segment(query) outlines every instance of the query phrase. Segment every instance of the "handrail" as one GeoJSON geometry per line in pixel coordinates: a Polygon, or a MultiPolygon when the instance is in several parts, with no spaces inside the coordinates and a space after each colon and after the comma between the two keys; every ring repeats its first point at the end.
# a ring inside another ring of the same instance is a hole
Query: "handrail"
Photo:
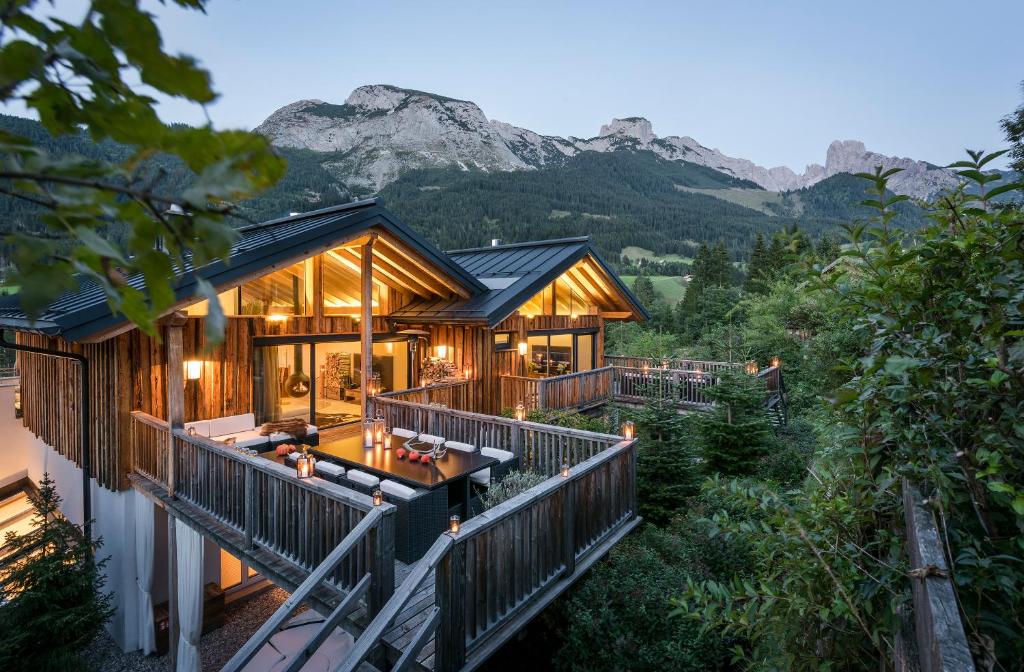
{"type": "Polygon", "coordinates": [[[604,360],[608,365],[641,368],[645,366],[651,369],[657,368],[683,370],[700,370],[708,373],[723,370],[744,370],[748,364],[744,362],[734,362],[712,361],[667,357],[660,358],[619,355],[605,355],[604,360]]]}
{"type": "MultiPolygon", "coordinates": [[[[372,528],[379,524],[384,516],[379,509],[374,509],[365,516],[327,557],[298,587],[280,606],[268,620],[260,627],[222,668],[222,672],[234,672],[243,668],[259,651],[310,594],[313,590],[327,579],[337,564],[355,548],[358,542],[362,541],[372,528]]],[[[365,591],[369,584],[370,575],[366,574],[360,583],[362,590],[352,590],[340,606],[351,606],[348,598],[365,591]]]]}
{"type": "Polygon", "coordinates": [[[473,402],[471,379],[460,379],[439,382],[432,384],[383,393],[376,396],[404,401],[412,401],[426,404],[437,403],[460,410],[472,410],[473,402]]]}
{"type": "Polygon", "coordinates": [[[416,593],[421,584],[439,565],[441,561],[449,552],[454,542],[450,535],[442,533],[427,552],[417,563],[378,614],[366,627],[357,639],[354,646],[339,666],[335,668],[336,672],[354,672],[370,654],[383,636],[387,629],[416,593]]]}
{"type": "Polygon", "coordinates": [[[614,367],[606,366],[601,368],[546,377],[535,377],[511,375],[501,375],[500,380],[500,400],[503,407],[510,408],[516,403],[523,402],[529,410],[546,409],[586,408],[609,398],[614,367]]]}

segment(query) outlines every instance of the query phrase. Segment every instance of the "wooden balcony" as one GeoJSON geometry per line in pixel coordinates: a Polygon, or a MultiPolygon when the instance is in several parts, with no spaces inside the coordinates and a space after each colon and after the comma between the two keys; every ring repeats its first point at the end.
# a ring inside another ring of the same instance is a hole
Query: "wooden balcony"
{"type": "Polygon", "coordinates": [[[545,377],[502,376],[500,380],[501,403],[503,408],[511,408],[521,401],[528,410],[543,409],[573,409],[582,411],[600,406],[608,402],[611,396],[613,375],[613,366],[557,376],[545,377]]]}
{"type": "MultiPolygon", "coordinates": [[[[369,498],[317,478],[298,480],[291,469],[176,429],[172,437],[164,421],[138,412],[131,417],[134,461],[133,486],[181,519],[294,594],[224,669],[240,670],[304,600],[357,639],[341,670],[377,668],[451,671],[476,668],[577,579],[637,524],[636,442],[617,436],[518,421],[382,396],[371,401],[391,426],[438,434],[452,440],[513,451],[523,466],[548,476],[540,485],[463,523],[458,534],[442,534],[423,558],[410,566],[394,561],[394,507],[373,507],[369,498]]],[[[311,656],[322,640],[314,637],[302,655],[311,656]]]]}

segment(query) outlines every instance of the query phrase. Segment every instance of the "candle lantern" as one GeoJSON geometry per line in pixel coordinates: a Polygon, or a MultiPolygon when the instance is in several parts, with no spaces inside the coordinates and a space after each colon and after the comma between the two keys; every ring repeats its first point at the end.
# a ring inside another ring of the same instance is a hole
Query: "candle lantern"
{"type": "Polygon", "coordinates": [[[699,381],[702,377],[703,373],[701,369],[697,368],[695,369],[694,370],[695,378],[699,381]]]}
{"type": "Polygon", "coordinates": [[[751,360],[751,361],[747,363],[746,368],[746,373],[750,375],[756,375],[758,369],[756,361],[751,360]]]}
{"type": "Polygon", "coordinates": [[[469,366],[464,369],[464,374],[465,378],[468,382],[472,377],[472,370],[469,366]]]}
{"type": "Polygon", "coordinates": [[[645,362],[644,362],[642,366],[642,370],[645,374],[649,372],[649,363],[645,362]]]}
{"type": "Polygon", "coordinates": [[[526,416],[526,411],[524,403],[521,401],[516,404],[515,410],[515,417],[517,421],[524,421],[526,416]]]}
{"type": "Polygon", "coordinates": [[[374,418],[368,417],[362,421],[363,448],[372,448],[374,441],[374,418]]]}
{"type": "Polygon", "coordinates": [[[780,358],[776,356],[772,358],[771,362],[771,366],[776,368],[780,367],[781,363],[780,358]]]}
{"type": "Polygon", "coordinates": [[[666,369],[666,371],[669,367],[669,360],[666,356],[666,358],[662,358],[661,363],[661,365],[662,369],[666,369]]]}
{"type": "Polygon", "coordinates": [[[382,448],[384,445],[384,437],[386,428],[385,421],[382,417],[378,417],[373,420],[373,447],[378,448],[382,448]]]}
{"type": "Polygon", "coordinates": [[[563,463],[561,466],[561,471],[560,473],[562,478],[568,478],[570,474],[570,467],[568,463],[563,463]]]}
{"type": "Polygon", "coordinates": [[[386,451],[391,448],[392,440],[392,429],[389,427],[385,427],[383,437],[383,447],[386,451]]]}
{"type": "Polygon", "coordinates": [[[383,502],[382,491],[379,489],[375,489],[372,494],[372,500],[374,506],[381,506],[383,502]]]}
{"type": "Polygon", "coordinates": [[[461,520],[459,515],[451,515],[449,521],[449,530],[450,534],[454,535],[459,533],[461,520]]]}
{"type": "Polygon", "coordinates": [[[623,422],[621,430],[623,438],[627,440],[632,440],[635,436],[635,426],[633,421],[626,420],[628,421],[623,422]]]}
{"type": "Polygon", "coordinates": [[[296,460],[296,472],[297,478],[302,479],[310,478],[312,476],[314,469],[314,458],[308,454],[304,447],[303,451],[296,460]]]}

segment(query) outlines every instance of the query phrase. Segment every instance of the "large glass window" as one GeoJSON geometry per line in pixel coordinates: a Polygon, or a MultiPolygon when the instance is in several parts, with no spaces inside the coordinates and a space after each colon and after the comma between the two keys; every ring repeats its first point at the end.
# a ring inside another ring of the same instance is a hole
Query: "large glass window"
{"type": "MultiPolygon", "coordinates": [[[[359,342],[355,339],[324,342],[264,345],[254,348],[254,407],[258,423],[299,416],[322,429],[360,420],[361,381],[363,365],[359,342]]],[[[409,384],[409,354],[407,340],[374,341],[372,368],[382,392],[407,389],[409,384]]]]}
{"type": "Polygon", "coordinates": [[[524,315],[567,315],[571,316],[589,314],[596,312],[596,308],[588,297],[580,291],[578,286],[568,279],[569,272],[567,272],[521,306],[518,311],[524,315]]]}
{"type": "Polygon", "coordinates": [[[594,368],[594,335],[590,333],[555,333],[551,334],[530,334],[527,338],[527,375],[533,377],[545,377],[561,375],[573,372],[590,370],[594,368]]]}
{"type": "Polygon", "coordinates": [[[312,285],[311,281],[313,260],[309,259],[266,275],[242,285],[239,302],[239,315],[266,315],[273,314],[296,315],[308,315],[310,306],[312,285]]]}

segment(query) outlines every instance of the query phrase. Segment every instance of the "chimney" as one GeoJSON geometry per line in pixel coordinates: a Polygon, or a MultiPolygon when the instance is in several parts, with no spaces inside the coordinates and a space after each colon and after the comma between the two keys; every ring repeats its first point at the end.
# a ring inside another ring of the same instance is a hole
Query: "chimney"
{"type": "Polygon", "coordinates": [[[501,245],[501,240],[496,238],[491,240],[491,245],[492,247],[496,247],[501,245]]]}

